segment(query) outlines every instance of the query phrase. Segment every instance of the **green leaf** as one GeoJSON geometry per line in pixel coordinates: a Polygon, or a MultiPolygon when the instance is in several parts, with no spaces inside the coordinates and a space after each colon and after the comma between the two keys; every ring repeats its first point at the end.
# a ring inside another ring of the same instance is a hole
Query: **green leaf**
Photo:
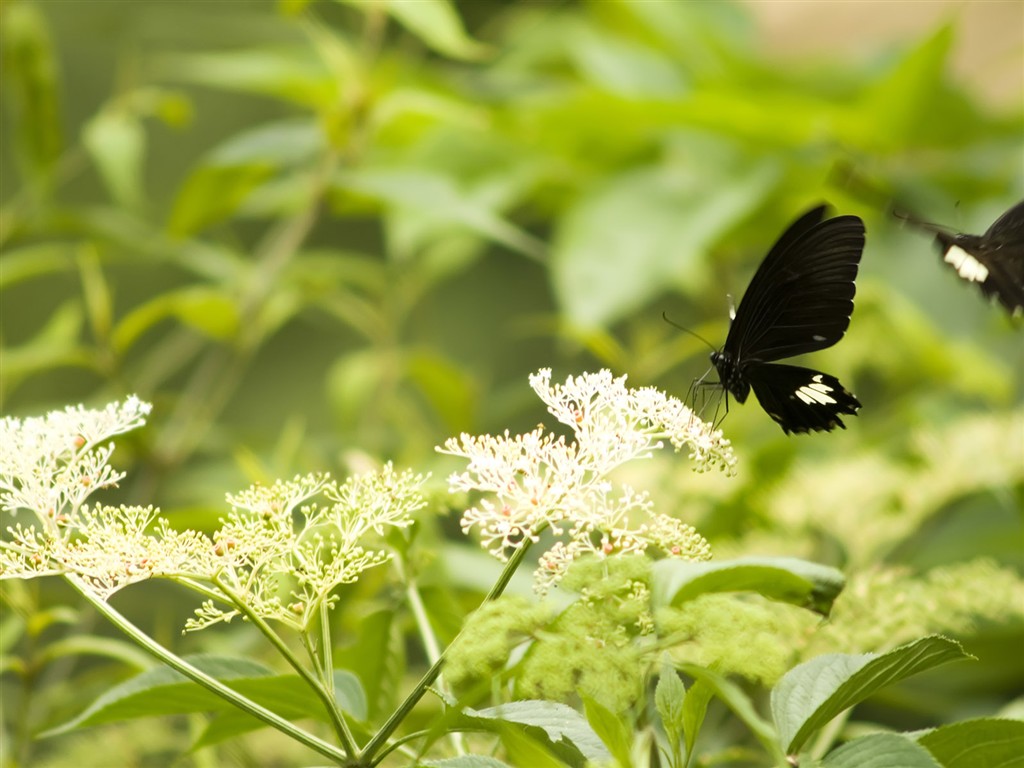
{"type": "Polygon", "coordinates": [[[448,0],[418,0],[414,3],[401,0],[340,0],[347,4],[356,6],[368,13],[375,13],[382,7],[398,22],[432,49],[452,58],[464,60],[479,60],[488,54],[489,48],[473,39],[467,34],[455,8],[448,0]]]}
{"type": "MultiPolygon", "coordinates": [[[[133,677],[107,691],[83,712],[72,720],[45,733],[50,736],[82,727],[149,716],[229,709],[232,705],[168,667],[157,667],[133,677]]],[[[221,681],[258,680],[271,680],[271,670],[248,659],[207,655],[185,657],[196,668],[221,681]]]]}
{"type": "Polygon", "coordinates": [[[882,689],[920,672],[954,661],[972,659],[957,642],[938,636],[930,636],[905,645],[884,654],[849,655],[845,654],[828,654],[817,657],[792,669],[780,681],[771,692],[771,708],[783,747],[788,755],[797,752],[812,734],[842,712],[882,689]]]}
{"type": "Polygon", "coordinates": [[[946,25],[908,54],[876,85],[867,91],[856,113],[864,117],[865,142],[870,146],[885,143],[874,149],[894,150],[946,141],[963,142],[960,133],[971,110],[961,99],[952,99],[944,85],[946,65],[953,42],[952,26],[946,25]],[[943,119],[937,119],[937,109],[943,119]]]}
{"type": "Polygon", "coordinates": [[[127,208],[137,208],[142,201],[142,167],[146,146],[146,136],[138,116],[124,109],[108,109],[102,111],[86,124],[83,133],[84,146],[97,167],[110,195],[116,203],[127,208]]]}
{"type": "Polygon", "coordinates": [[[578,754],[587,760],[598,762],[610,760],[611,755],[596,733],[577,711],[566,705],[555,702],[535,700],[513,702],[496,707],[480,710],[465,709],[464,714],[473,721],[484,726],[497,722],[528,726],[543,733],[550,747],[560,755],[571,757],[578,754]]]}
{"type": "MultiPolygon", "coordinates": [[[[240,711],[232,709],[218,714],[212,718],[200,736],[192,746],[193,750],[225,741],[264,727],[264,723],[240,711]]],[[[358,677],[346,670],[336,670],[334,674],[335,686],[335,698],[341,709],[358,721],[365,721],[367,714],[366,698],[358,677]]],[[[315,698],[303,682],[304,690],[298,690],[301,696],[315,698]]],[[[321,715],[315,714],[312,716],[324,719],[321,715]]],[[[318,701],[310,706],[320,706],[318,701]]]]}
{"type": "Polygon", "coordinates": [[[683,732],[683,725],[684,705],[687,694],[685,686],[673,667],[667,662],[662,665],[655,691],[655,704],[665,730],[673,744],[679,743],[679,737],[683,732]]]}
{"type": "Polygon", "coordinates": [[[315,107],[336,103],[338,84],[329,69],[311,46],[297,46],[288,48],[267,48],[169,56],[161,60],[159,67],[161,73],[168,78],[236,91],[268,95],[288,102],[315,107]]]}
{"type": "Polygon", "coordinates": [[[706,288],[709,280],[707,252],[721,236],[762,201],[776,174],[767,164],[706,179],[680,173],[674,168],[662,165],[651,168],[632,170],[614,178],[581,197],[560,221],[551,256],[552,282],[558,301],[573,324],[586,328],[605,325],[632,312],[674,285],[694,294],[706,288]]]}
{"type": "MultiPolygon", "coordinates": [[[[770,754],[776,757],[776,764],[781,764],[781,760],[784,756],[779,749],[776,740],[776,732],[772,725],[757,713],[749,696],[737,685],[716,672],[693,664],[681,664],[679,669],[705,685],[745,724],[770,754]]],[[[695,732],[692,737],[688,734],[687,743],[692,750],[692,743],[696,737],[695,732]]],[[[703,720],[703,712],[699,718],[703,720]]]]}
{"type": "Polygon", "coordinates": [[[423,217],[430,221],[462,227],[531,257],[540,258],[545,252],[544,244],[525,231],[509,223],[493,210],[484,197],[460,188],[452,178],[437,172],[420,168],[370,169],[359,171],[343,171],[336,175],[334,185],[336,190],[365,196],[379,200],[395,213],[405,216],[423,217]]]}
{"type": "Polygon", "coordinates": [[[656,605],[678,605],[706,593],[749,591],[761,594],[769,598],[794,604],[827,615],[833,602],[845,584],[843,573],[835,569],[795,558],[781,558],[748,557],[733,560],[709,562],[689,562],[668,558],[656,562],[653,567],[653,592],[656,605]]]}
{"type": "Polygon", "coordinates": [[[43,328],[29,340],[16,347],[2,346],[3,365],[0,365],[0,379],[6,392],[12,389],[27,377],[36,373],[67,365],[89,367],[94,363],[93,355],[79,344],[83,321],[83,311],[79,302],[71,300],[54,309],[43,328]]]}
{"type": "Polygon", "coordinates": [[[612,712],[597,701],[587,696],[582,696],[587,721],[608,748],[614,758],[622,766],[631,766],[631,733],[624,719],[612,712]]]}
{"type": "Polygon", "coordinates": [[[994,718],[981,718],[945,725],[926,732],[917,738],[918,743],[926,747],[944,768],[973,768],[980,765],[989,768],[1024,768],[1024,721],[994,718]]]}
{"type": "Polygon", "coordinates": [[[705,681],[697,679],[690,687],[683,702],[682,721],[682,726],[685,739],[685,755],[691,756],[706,715],[707,709],[714,692],[712,688],[705,681]]]}
{"type": "Polygon", "coordinates": [[[137,670],[146,670],[152,667],[153,659],[132,643],[114,638],[91,635],[70,635],[61,640],[47,644],[36,657],[37,661],[49,662],[69,657],[89,655],[111,659],[122,663],[137,670]]]}
{"type": "Polygon", "coordinates": [[[191,286],[157,296],[134,309],[122,318],[115,328],[112,337],[113,347],[121,353],[130,348],[144,332],[163,319],[173,317],[211,338],[218,340],[229,340],[237,333],[239,326],[239,313],[235,301],[220,290],[203,286],[191,286]]]}
{"type": "MultiPolygon", "coordinates": [[[[199,712],[217,712],[238,713],[232,705],[176,672],[163,666],[140,674],[109,690],[77,717],[45,734],[49,736],[83,727],[144,717],[199,712]]],[[[195,667],[227,684],[242,695],[287,719],[312,718],[325,723],[329,718],[320,700],[312,694],[307,684],[296,675],[273,675],[269,669],[248,659],[207,655],[186,657],[195,667]]],[[[339,706],[359,719],[365,719],[365,700],[358,682],[350,672],[340,672],[335,678],[339,706]]],[[[246,715],[253,728],[265,727],[260,721],[246,715]]]]}
{"type": "MultiPolygon", "coordinates": [[[[830,752],[821,762],[822,768],[919,768],[941,768],[927,750],[902,735],[889,733],[877,733],[855,739],[830,752]]],[[[985,765],[989,768],[995,768],[988,763],[972,763],[973,766],[985,765]]]]}
{"type": "Polygon", "coordinates": [[[45,242],[14,249],[3,249],[3,266],[0,270],[0,290],[8,288],[30,279],[70,270],[75,267],[74,248],[67,243],[45,242]]]}
{"type": "Polygon", "coordinates": [[[253,191],[273,173],[273,166],[269,163],[259,164],[227,166],[200,166],[189,175],[177,195],[168,223],[170,233],[179,237],[186,237],[232,215],[253,191]]]}

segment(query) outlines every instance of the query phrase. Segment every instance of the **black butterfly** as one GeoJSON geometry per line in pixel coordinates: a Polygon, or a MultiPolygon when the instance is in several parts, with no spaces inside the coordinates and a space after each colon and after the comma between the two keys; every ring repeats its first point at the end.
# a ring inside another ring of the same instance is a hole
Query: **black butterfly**
{"type": "Polygon", "coordinates": [[[943,260],[954,268],[962,279],[977,284],[984,295],[989,298],[996,297],[1011,315],[1024,313],[1024,201],[1021,201],[997,219],[982,236],[952,232],[946,228],[923,221],[903,212],[895,212],[898,217],[919,228],[935,234],[935,240],[943,256],[943,260]]]}
{"type": "Polygon", "coordinates": [[[746,400],[752,387],[762,408],[789,434],[845,427],[838,414],[855,415],[861,404],[835,377],[808,368],[777,364],[773,361],[830,347],[843,336],[849,325],[855,291],[855,280],[865,241],[863,220],[849,215],[823,220],[826,208],[823,204],[805,213],[790,226],[770,250],[754,276],[735,313],[724,347],[709,356],[720,377],[720,385],[741,404],[746,400]]]}

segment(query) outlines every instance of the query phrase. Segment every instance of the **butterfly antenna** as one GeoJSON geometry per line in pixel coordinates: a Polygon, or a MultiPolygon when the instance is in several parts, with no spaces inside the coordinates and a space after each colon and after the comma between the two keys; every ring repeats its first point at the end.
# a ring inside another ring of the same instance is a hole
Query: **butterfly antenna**
{"type": "Polygon", "coordinates": [[[672,326],[696,338],[701,341],[713,351],[717,351],[717,348],[701,336],[695,332],[674,322],[668,317],[666,312],[662,313],[663,320],[672,326]]]}

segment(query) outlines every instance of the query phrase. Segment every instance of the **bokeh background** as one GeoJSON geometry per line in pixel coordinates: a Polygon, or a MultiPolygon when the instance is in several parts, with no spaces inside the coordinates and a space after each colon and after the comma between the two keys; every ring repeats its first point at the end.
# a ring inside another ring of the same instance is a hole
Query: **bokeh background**
{"type": "MultiPolygon", "coordinates": [[[[693,476],[681,456],[659,456],[634,479],[712,539],[722,553],[794,554],[838,565],[873,589],[842,650],[875,651],[926,628],[954,631],[982,661],[879,704],[872,716],[910,727],[1000,710],[1024,687],[1022,605],[982,606],[986,577],[1017,578],[1024,563],[1024,347],[1021,327],[942,265],[927,236],[901,228],[886,212],[892,202],[957,230],[980,233],[1024,194],[1024,4],[1017,2],[542,2],[475,0],[456,2],[132,2],[7,0],[0,8],[3,119],[0,141],[0,397],[4,415],[33,415],[77,401],[96,406],[135,393],[156,405],[149,426],[121,441],[116,459],[130,476],[108,500],[158,504],[178,526],[213,527],[229,490],[317,469],[343,475],[389,459],[434,474],[440,531],[455,539],[458,500],[444,499],[444,476],[454,467],[433,448],[453,433],[527,430],[548,417],[526,385],[529,372],[552,366],[556,377],[603,367],[680,395],[708,368],[706,345],[662,321],[662,312],[718,345],[728,332],[728,295],[739,299],[756,265],[788,222],[819,200],[865,219],[868,235],[851,329],[842,342],[813,359],[856,393],[865,406],[844,432],[787,438],[753,401],[731,410],[723,425],[741,457],[737,478],[693,476]],[[963,606],[935,604],[901,625],[886,600],[948,577],[963,606]]],[[[75,663],[52,676],[32,715],[34,729],[71,715],[60,691],[109,685],[110,667],[75,663]]],[[[453,584],[470,606],[482,584],[452,563],[476,562],[473,547],[453,541],[434,565],[438,604],[453,584]]],[[[176,637],[185,608],[159,589],[134,598],[143,624],[147,596],[158,595],[167,611],[150,619],[170,645],[216,646],[217,639],[176,637]]],[[[63,598],[53,587],[5,598],[6,626],[63,598]]],[[[338,612],[356,634],[361,613],[356,600],[338,612]]],[[[460,620],[439,607],[450,633],[460,620]]]]}

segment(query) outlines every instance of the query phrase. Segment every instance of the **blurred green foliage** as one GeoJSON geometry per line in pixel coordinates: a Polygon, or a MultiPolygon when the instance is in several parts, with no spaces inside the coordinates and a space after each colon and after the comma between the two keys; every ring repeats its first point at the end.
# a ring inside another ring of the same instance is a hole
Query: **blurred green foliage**
{"type": "MultiPolygon", "coordinates": [[[[549,364],[564,373],[601,367],[680,393],[707,368],[706,347],[661,321],[661,311],[718,344],[727,333],[727,293],[738,297],[766,248],[796,214],[822,199],[866,219],[868,235],[852,326],[843,342],[814,359],[858,394],[865,407],[844,433],[787,439],[755,405],[733,409],[723,425],[742,457],[738,478],[691,477],[678,458],[658,457],[637,480],[726,551],[796,554],[851,569],[851,582],[882,587],[960,563],[974,575],[981,556],[1019,573],[1024,566],[1024,416],[1020,330],[942,267],[927,240],[898,229],[844,169],[931,218],[979,233],[1024,193],[1023,110],[1019,98],[999,113],[981,106],[948,75],[956,25],[862,60],[771,61],[759,55],[755,28],[742,7],[725,3],[424,1],[420,2],[47,3],[11,0],[0,5],[3,101],[0,188],[0,398],[4,413],[33,414],[71,402],[103,403],[133,392],[156,404],[151,425],[128,445],[126,501],[159,504],[179,526],[210,527],[224,510],[224,492],[319,467],[341,474],[384,459],[434,471],[438,490],[450,465],[432,450],[452,433],[530,428],[545,416],[529,396],[526,374],[549,364]]],[[[982,662],[984,686],[953,677],[873,715],[904,724],[948,719],[973,708],[992,711],[1023,687],[1022,628],[987,605],[978,624],[919,615],[878,638],[879,617],[857,616],[848,631],[869,645],[902,642],[911,628],[959,631],[982,662]]],[[[351,587],[339,623],[350,631],[374,711],[396,694],[402,670],[373,670],[372,650],[400,644],[404,609],[375,582],[351,587]]],[[[423,581],[441,634],[452,637],[462,617],[447,601],[453,588],[468,607],[480,588],[476,552],[441,543],[448,521],[423,533],[444,556],[424,559],[423,581]]]]}

